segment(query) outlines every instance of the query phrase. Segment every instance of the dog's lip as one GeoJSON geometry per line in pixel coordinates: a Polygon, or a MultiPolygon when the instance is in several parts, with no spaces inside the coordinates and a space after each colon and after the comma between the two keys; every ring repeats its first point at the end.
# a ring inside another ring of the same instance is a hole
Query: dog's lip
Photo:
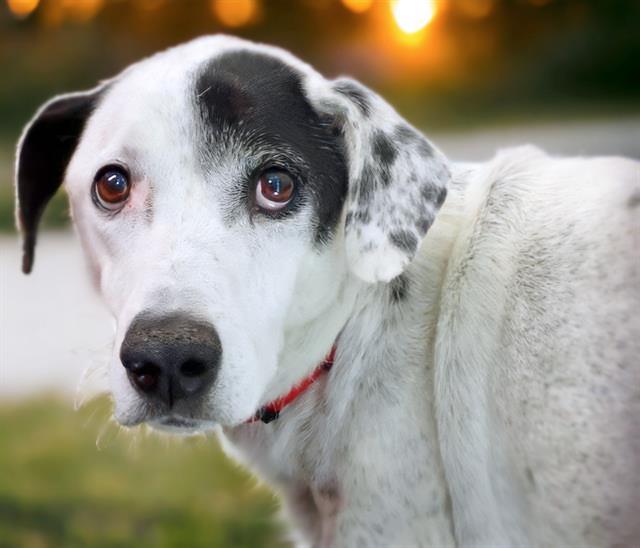
{"type": "Polygon", "coordinates": [[[178,416],[173,416],[173,415],[154,420],[154,422],[158,422],[163,425],[175,427],[181,427],[192,428],[198,425],[199,421],[178,416]]]}
{"type": "Polygon", "coordinates": [[[185,417],[173,414],[146,420],[153,428],[170,432],[186,434],[193,433],[201,433],[213,430],[216,426],[215,422],[185,417]]]}

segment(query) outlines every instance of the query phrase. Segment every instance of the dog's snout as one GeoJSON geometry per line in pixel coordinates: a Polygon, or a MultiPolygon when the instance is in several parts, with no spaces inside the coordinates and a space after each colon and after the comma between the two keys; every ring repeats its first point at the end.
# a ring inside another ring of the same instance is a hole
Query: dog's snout
{"type": "Polygon", "coordinates": [[[176,314],[171,316],[159,317],[140,316],[133,321],[122,343],[120,357],[130,380],[136,389],[147,397],[158,399],[170,407],[177,401],[194,397],[203,393],[212,385],[218,370],[222,351],[219,337],[214,327],[208,323],[182,315],[176,314]]]}

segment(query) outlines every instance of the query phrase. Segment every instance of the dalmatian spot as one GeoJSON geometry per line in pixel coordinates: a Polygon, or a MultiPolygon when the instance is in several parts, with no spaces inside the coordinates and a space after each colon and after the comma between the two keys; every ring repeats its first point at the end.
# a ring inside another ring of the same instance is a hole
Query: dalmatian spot
{"type": "Polygon", "coordinates": [[[394,163],[398,155],[398,151],[396,147],[384,131],[379,130],[375,132],[372,142],[373,157],[380,165],[390,165],[394,163]]]}
{"type": "Polygon", "coordinates": [[[419,229],[421,233],[426,233],[432,224],[434,220],[432,216],[424,216],[426,217],[421,217],[417,222],[418,229],[419,229]]]}
{"type": "Polygon", "coordinates": [[[359,181],[356,185],[358,192],[358,205],[363,208],[368,206],[371,202],[376,181],[375,171],[371,165],[368,162],[364,167],[359,181]]]}
{"type": "Polygon", "coordinates": [[[427,203],[435,204],[437,208],[441,207],[445,200],[447,195],[447,189],[443,187],[439,188],[432,185],[427,184],[423,185],[420,191],[422,199],[427,203]]]}
{"type": "Polygon", "coordinates": [[[371,115],[371,107],[369,99],[367,97],[366,92],[353,83],[348,81],[342,81],[335,85],[334,90],[349,99],[352,103],[356,105],[363,115],[367,118],[371,115]]]}
{"type": "Polygon", "coordinates": [[[418,240],[414,234],[406,230],[395,230],[389,234],[389,238],[390,242],[400,249],[411,254],[413,254],[417,248],[418,240]]]}
{"type": "Polygon", "coordinates": [[[424,140],[420,136],[414,129],[409,126],[405,124],[400,124],[395,127],[394,133],[395,137],[401,144],[406,145],[414,144],[424,140]]]}
{"type": "Polygon", "coordinates": [[[398,303],[406,299],[408,291],[409,285],[409,280],[405,274],[401,274],[395,278],[391,280],[389,287],[390,291],[391,303],[398,303]]]}

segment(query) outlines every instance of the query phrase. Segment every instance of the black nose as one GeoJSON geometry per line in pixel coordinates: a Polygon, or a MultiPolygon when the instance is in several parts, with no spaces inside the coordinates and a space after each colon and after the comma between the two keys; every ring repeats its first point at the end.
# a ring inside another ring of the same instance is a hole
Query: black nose
{"type": "Polygon", "coordinates": [[[222,352],[220,340],[214,326],[178,313],[170,316],[156,317],[141,315],[135,318],[127,332],[121,347],[120,358],[134,387],[148,397],[158,399],[170,407],[179,400],[194,397],[205,392],[212,384],[216,376],[222,352]]]}

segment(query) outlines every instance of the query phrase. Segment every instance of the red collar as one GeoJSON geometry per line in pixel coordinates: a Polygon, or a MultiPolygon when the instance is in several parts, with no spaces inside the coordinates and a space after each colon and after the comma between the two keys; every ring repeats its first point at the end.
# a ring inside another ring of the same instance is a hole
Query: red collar
{"type": "Polygon", "coordinates": [[[259,409],[254,416],[245,422],[250,423],[260,421],[268,423],[278,418],[282,410],[294,401],[308,389],[321,376],[330,370],[333,365],[335,356],[336,349],[335,344],[329,353],[321,364],[307,377],[294,386],[288,393],[272,401],[259,409]]]}

